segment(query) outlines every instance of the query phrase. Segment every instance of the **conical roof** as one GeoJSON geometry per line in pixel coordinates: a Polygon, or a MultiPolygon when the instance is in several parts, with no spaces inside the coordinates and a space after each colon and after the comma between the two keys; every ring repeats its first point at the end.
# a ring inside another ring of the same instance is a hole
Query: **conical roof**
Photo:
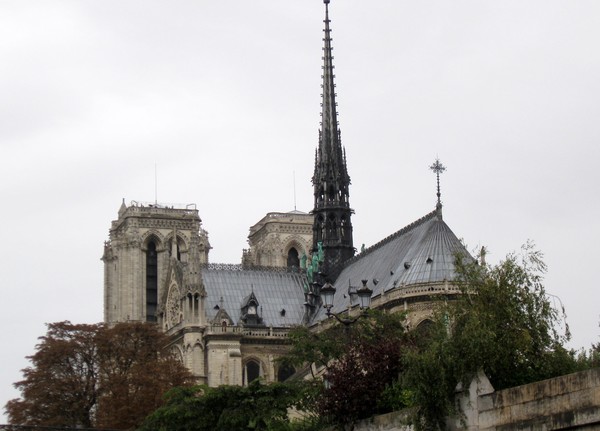
{"type": "MultiPolygon", "coordinates": [[[[369,287],[373,289],[373,297],[393,289],[428,283],[436,283],[453,280],[456,276],[454,264],[456,253],[469,256],[468,251],[442,218],[439,208],[393,234],[349,260],[335,282],[336,294],[332,312],[343,312],[350,304],[349,286],[356,288],[361,286],[361,280],[368,280],[369,287]]],[[[317,320],[324,316],[324,312],[317,315],[317,320]]]]}

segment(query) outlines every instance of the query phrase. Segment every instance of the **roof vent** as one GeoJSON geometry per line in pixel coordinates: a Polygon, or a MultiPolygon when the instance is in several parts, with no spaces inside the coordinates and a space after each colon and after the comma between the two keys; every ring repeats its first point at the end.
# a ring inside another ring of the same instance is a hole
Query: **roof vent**
{"type": "Polygon", "coordinates": [[[280,310],[280,314],[283,318],[285,316],[286,312],[286,311],[284,308],[280,310]]]}
{"type": "Polygon", "coordinates": [[[433,263],[433,259],[430,257],[428,257],[426,261],[427,264],[429,264],[433,263]]]}
{"type": "Polygon", "coordinates": [[[215,310],[219,310],[220,309],[219,305],[216,305],[212,308],[215,310]]]}
{"type": "Polygon", "coordinates": [[[409,262],[404,262],[404,267],[405,269],[409,269],[411,265],[411,263],[409,262]]]}

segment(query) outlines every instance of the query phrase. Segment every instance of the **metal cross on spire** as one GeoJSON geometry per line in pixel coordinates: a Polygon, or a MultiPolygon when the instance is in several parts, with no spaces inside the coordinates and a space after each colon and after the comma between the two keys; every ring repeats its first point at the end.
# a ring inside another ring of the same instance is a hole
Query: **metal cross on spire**
{"type": "Polygon", "coordinates": [[[444,172],[447,168],[440,162],[439,158],[436,158],[435,162],[430,167],[431,170],[436,174],[437,184],[437,206],[441,208],[441,202],[440,181],[440,174],[444,172]]]}

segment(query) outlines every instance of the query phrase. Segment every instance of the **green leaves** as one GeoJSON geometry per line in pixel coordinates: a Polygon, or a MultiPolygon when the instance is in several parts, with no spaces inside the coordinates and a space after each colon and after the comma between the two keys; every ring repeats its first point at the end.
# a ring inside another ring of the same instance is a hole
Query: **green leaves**
{"type": "Polygon", "coordinates": [[[562,346],[569,334],[562,335],[557,331],[560,321],[558,313],[551,305],[543,285],[543,275],[546,269],[541,253],[530,242],[522,248],[520,253],[511,253],[496,266],[479,265],[471,259],[456,256],[457,285],[461,288],[461,294],[447,303],[440,303],[435,315],[429,343],[422,349],[406,356],[406,371],[402,380],[412,392],[418,408],[417,425],[422,429],[443,429],[445,416],[456,413],[454,403],[454,390],[460,382],[466,387],[479,370],[483,369],[496,390],[520,385],[575,371],[577,365],[573,354],[569,354],[562,346]]]}
{"type": "Polygon", "coordinates": [[[305,389],[301,383],[276,383],[265,385],[259,380],[254,380],[248,387],[226,386],[211,388],[204,386],[182,389],[175,389],[167,394],[165,405],[157,410],[146,419],[139,431],[230,431],[245,430],[268,431],[286,431],[292,429],[288,417],[288,409],[297,405],[305,389]]]}

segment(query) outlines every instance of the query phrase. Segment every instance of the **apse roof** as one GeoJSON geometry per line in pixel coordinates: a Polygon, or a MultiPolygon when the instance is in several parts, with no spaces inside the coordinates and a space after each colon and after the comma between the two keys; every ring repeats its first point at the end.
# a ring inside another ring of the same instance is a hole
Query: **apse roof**
{"type": "Polygon", "coordinates": [[[219,309],[224,308],[235,324],[239,324],[241,309],[245,301],[253,292],[259,304],[259,314],[266,326],[283,327],[301,324],[304,313],[304,285],[306,278],[302,273],[288,271],[284,268],[252,269],[245,269],[239,265],[227,265],[211,264],[202,268],[202,276],[207,294],[205,299],[207,318],[210,322],[215,317],[219,309]]]}
{"type": "MultiPolygon", "coordinates": [[[[362,286],[361,280],[366,279],[375,296],[392,289],[416,284],[440,282],[455,279],[454,261],[456,253],[469,254],[461,242],[443,220],[440,207],[418,220],[393,234],[349,260],[334,284],[336,291],[332,312],[340,312],[348,308],[350,304],[349,286],[358,287],[362,286]],[[376,286],[372,280],[377,280],[376,286]]],[[[318,321],[325,316],[322,309],[315,317],[318,321]]]]}

